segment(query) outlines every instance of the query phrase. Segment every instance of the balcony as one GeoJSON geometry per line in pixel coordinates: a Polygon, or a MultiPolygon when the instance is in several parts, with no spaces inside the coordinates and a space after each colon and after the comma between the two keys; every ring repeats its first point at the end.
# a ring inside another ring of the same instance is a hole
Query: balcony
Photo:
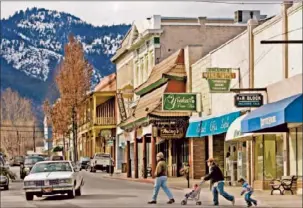
{"type": "Polygon", "coordinates": [[[96,117],[96,121],[95,125],[99,125],[103,126],[108,125],[114,125],[116,124],[116,120],[115,117],[96,117]]]}

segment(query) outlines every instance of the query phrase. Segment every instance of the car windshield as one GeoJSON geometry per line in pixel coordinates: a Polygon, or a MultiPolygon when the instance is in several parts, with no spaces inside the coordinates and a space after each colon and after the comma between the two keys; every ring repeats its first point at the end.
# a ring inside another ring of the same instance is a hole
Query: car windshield
{"type": "Polygon", "coordinates": [[[34,164],[41,161],[43,161],[45,160],[41,157],[30,157],[26,158],[24,163],[25,165],[29,165],[34,164]]]}
{"type": "Polygon", "coordinates": [[[90,161],[90,158],[88,157],[83,157],[79,160],[82,161],[90,161]]]}
{"type": "Polygon", "coordinates": [[[108,154],[97,154],[96,153],[95,158],[110,158],[110,155],[108,154]]]}
{"type": "Polygon", "coordinates": [[[35,164],[35,165],[32,170],[31,173],[35,173],[50,172],[71,172],[72,170],[72,168],[69,162],[50,162],[46,163],[39,163],[35,164]]]}

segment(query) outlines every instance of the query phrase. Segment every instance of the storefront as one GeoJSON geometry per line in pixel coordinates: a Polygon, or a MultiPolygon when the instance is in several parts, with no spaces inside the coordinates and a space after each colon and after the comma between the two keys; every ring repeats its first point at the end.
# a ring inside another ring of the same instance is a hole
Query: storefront
{"type": "Polygon", "coordinates": [[[279,101],[267,104],[251,112],[241,121],[241,131],[244,133],[260,133],[253,136],[252,149],[252,181],[253,179],[255,189],[268,189],[270,180],[280,178],[281,176],[294,175],[298,177],[298,181],[302,181],[302,148],[298,147],[302,142],[302,123],[303,119],[302,102],[303,98],[302,94],[298,94],[279,101]]]}
{"type": "MultiPolygon", "coordinates": [[[[202,155],[198,157],[192,156],[192,164],[194,167],[193,172],[199,168],[194,166],[200,165],[200,168],[204,169],[204,173],[204,174],[208,172],[207,169],[206,162],[205,162],[208,157],[213,157],[220,168],[226,175],[225,166],[225,160],[227,153],[224,141],[225,141],[226,133],[229,127],[234,120],[241,116],[241,112],[239,111],[219,116],[210,117],[203,119],[204,118],[195,121],[191,120],[187,132],[186,137],[192,139],[194,143],[198,138],[205,141],[200,144],[203,151],[202,155]],[[204,162],[200,163],[195,162],[195,160],[201,160],[201,158],[205,159],[204,162]]],[[[198,147],[194,146],[192,151],[194,152],[194,148],[198,147]]],[[[199,173],[203,174],[203,172],[199,173]]]]}

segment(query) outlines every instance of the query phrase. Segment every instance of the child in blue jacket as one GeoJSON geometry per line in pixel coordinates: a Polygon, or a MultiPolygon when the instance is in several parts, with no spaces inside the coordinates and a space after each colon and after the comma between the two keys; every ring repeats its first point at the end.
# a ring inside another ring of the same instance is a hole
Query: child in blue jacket
{"type": "Polygon", "coordinates": [[[237,181],[242,184],[243,189],[241,193],[241,197],[244,193],[246,193],[245,196],[245,200],[247,203],[247,207],[251,207],[253,203],[256,207],[257,205],[257,201],[251,198],[251,196],[253,193],[253,188],[242,178],[241,178],[237,181]]]}

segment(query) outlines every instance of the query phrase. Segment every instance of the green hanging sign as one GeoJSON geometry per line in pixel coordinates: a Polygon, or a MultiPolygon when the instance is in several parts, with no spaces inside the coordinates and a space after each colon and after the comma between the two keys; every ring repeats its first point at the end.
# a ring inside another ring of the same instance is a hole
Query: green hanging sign
{"type": "Polygon", "coordinates": [[[197,94],[191,93],[166,93],[163,95],[162,102],[162,106],[163,110],[170,111],[197,111],[197,94]]]}
{"type": "Polygon", "coordinates": [[[211,93],[224,93],[229,92],[230,88],[231,80],[235,78],[236,78],[236,73],[234,73],[232,72],[232,68],[207,68],[206,72],[203,73],[203,78],[207,79],[208,81],[209,88],[211,93]]]}

